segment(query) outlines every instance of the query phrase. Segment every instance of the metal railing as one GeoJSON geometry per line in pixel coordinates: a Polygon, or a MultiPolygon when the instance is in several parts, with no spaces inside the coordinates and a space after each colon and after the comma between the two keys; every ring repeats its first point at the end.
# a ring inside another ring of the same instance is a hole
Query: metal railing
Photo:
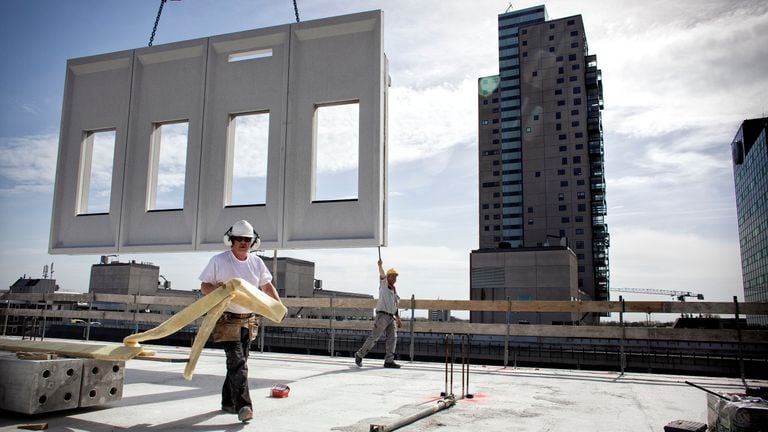
{"type": "MultiPolygon", "coordinates": [[[[699,315],[730,315],[739,318],[745,315],[768,315],[768,303],[739,303],[734,296],[733,302],[607,301],[526,301],[444,300],[418,299],[412,297],[400,301],[399,309],[410,310],[410,319],[404,318],[403,332],[410,333],[409,355],[413,360],[416,334],[492,335],[505,338],[504,349],[504,365],[508,363],[510,350],[509,341],[511,337],[568,338],[610,340],[618,342],[622,372],[626,363],[626,341],[657,341],[735,343],[739,346],[739,360],[743,362],[741,344],[757,344],[768,348],[768,330],[742,328],[737,325],[735,329],[710,329],[642,327],[628,326],[624,319],[627,313],[667,313],[699,315]],[[439,322],[415,319],[415,310],[483,311],[513,313],[570,313],[578,317],[588,313],[616,313],[619,317],[619,325],[552,325],[499,323],[439,322]]],[[[52,322],[67,320],[81,320],[88,336],[93,322],[113,322],[129,328],[153,326],[166,321],[174,309],[180,309],[195,301],[196,297],[125,295],[90,293],[86,294],[19,294],[1,293],[0,298],[0,320],[4,337],[9,329],[9,319],[26,318],[36,320],[41,327],[40,337],[45,338],[45,327],[52,322]],[[97,310],[92,305],[110,303],[123,310],[97,310]]],[[[294,329],[320,329],[329,332],[328,353],[335,355],[338,335],[350,330],[369,331],[373,321],[341,320],[336,311],[343,309],[370,309],[372,314],[376,299],[332,298],[284,298],[283,303],[290,308],[313,308],[321,310],[326,319],[287,318],[279,324],[264,320],[263,327],[294,329]]],[[[202,318],[191,324],[190,331],[200,324],[202,318]]],[[[263,349],[263,335],[259,342],[263,349]]]]}

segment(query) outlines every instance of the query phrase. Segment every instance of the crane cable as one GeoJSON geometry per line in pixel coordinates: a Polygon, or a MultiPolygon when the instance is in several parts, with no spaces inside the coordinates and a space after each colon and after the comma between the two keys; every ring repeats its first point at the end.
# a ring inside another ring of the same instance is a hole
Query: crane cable
{"type": "MultiPolygon", "coordinates": [[[[148,45],[150,47],[152,46],[153,42],[157,29],[160,19],[162,13],[163,7],[167,0],[161,0],[158,12],[153,27],[148,45]]],[[[297,23],[300,22],[299,13],[297,4],[297,0],[293,0],[293,3],[296,20],[297,23]]]]}
{"type": "Polygon", "coordinates": [[[300,22],[298,9],[297,5],[297,1],[295,0],[293,0],[294,9],[297,23],[300,22]]]}
{"type": "Polygon", "coordinates": [[[163,7],[167,0],[161,0],[159,8],[154,24],[151,34],[151,36],[148,45],[150,47],[152,46],[155,35],[159,22],[163,8],[163,7]]]}

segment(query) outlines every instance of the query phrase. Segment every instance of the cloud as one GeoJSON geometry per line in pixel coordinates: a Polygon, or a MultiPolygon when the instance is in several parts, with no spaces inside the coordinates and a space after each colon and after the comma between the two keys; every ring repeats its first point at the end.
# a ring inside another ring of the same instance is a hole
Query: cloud
{"type": "Polygon", "coordinates": [[[259,177],[264,178],[267,172],[268,148],[267,140],[269,135],[268,126],[270,117],[268,113],[238,115],[234,120],[235,135],[234,139],[233,172],[235,178],[259,177]]]}
{"type": "Polygon", "coordinates": [[[394,86],[405,86],[415,89],[432,88],[464,78],[475,79],[479,76],[498,74],[497,27],[497,14],[503,12],[506,4],[482,4],[489,7],[479,7],[478,3],[458,0],[436,1],[427,2],[422,1],[397,0],[377,3],[376,7],[385,9],[385,48],[390,60],[390,72],[394,86]]]}
{"type": "Polygon", "coordinates": [[[344,104],[340,105],[325,106],[318,108],[316,112],[317,122],[317,129],[316,133],[317,143],[316,169],[318,174],[338,172],[357,168],[359,156],[359,104],[344,104]]]}
{"type": "MultiPolygon", "coordinates": [[[[413,294],[418,298],[438,298],[467,299],[469,295],[469,259],[467,250],[442,246],[420,246],[408,245],[381,248],[381,253],[385,268],[395,267],[402,276],[398,282],[401,297],[406,298],[413,294]]],[[[378,273],[376,265],[378,258],[377,250],[373,248],[357,249],[294,251],[289,252],[292,257],[316,262],[316,278],[323,280],[324,289],[349,292],[368,293],[376,296],[378,273]]]]}
{"type": "Polygon", "coordinates": [[[0,139],[0,194],[5,195],[32,192],[52,192],[56,167],[58,140],[58,135],[37,135],[24,137],[5,139],[0,139]]]}
{"type": "Polygon", "coordinates": [[[456,84],[445,83],[437,86],[419,89],[410,87],[394,87],[390,90],[389,127],[390,132],[389,145],[389,163],[397,163],[423,159],[436,155],[452,146],[475,144],[477,140],[477,87],[476,78],[467,78],[456,84]]]}
{"type": "Polygon", "coordinates": [[[723,126],[730,123],[729,134],[742,119],[759,115],[768,96],[768,82],[764,78],[768,72],[768,44],[765,35],[768,31],[768,6],[757,2],[742,2],[672,3],[666,2],[655,9],[645,4],[634,13],[620,14],[624,19],[606,21],[593,27],[590,50],[597,55],[604,77],[606,106],[605,119],[614,131],[624,135],[643,137],[658,136],[682,129],[699,130],[699,137],[718,135],[723,138],[723,126]]]}
{"type": "Polygon", "coordinates": [[[733,294],[742,291],[740,256],[738,240],[719,241],[700,234],[682,233],[624,226],[618,229],[614,228],[611,233],[612,246],[610,251],[611,279],[611,287],[651,288],[702,293],[708,301],[729,301],[733,294]]]}

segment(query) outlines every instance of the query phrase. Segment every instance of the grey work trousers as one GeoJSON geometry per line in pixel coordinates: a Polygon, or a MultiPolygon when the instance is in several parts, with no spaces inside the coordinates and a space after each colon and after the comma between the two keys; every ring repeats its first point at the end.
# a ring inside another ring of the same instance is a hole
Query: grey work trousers
{"type": "Polygon", "coordinates": [[[397,330],[394,316],[386,313],[377,313],[373,329],[361,348],[356,353],[359,358],[364,358],[373,347],[381,336],[386,333],[385,348],[386,352],[385,357],[385,363],[393,362],[397,338],[397,330]]]}

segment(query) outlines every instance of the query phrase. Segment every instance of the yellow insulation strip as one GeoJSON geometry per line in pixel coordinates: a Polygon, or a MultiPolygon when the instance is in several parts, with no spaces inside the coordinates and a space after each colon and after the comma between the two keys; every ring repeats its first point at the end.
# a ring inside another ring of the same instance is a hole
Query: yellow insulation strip
{"type": "Polygon", "coordinates": [[[209,310],[194,340],[189,359],[185,368],[184,374],[184,378],[188,380],[192,379],[193,372],[202,350],[217,322],[231,301],[228,297],[209,310]]]}
{"type": "Polygon", "coordinates": [[[0,339],[0,350],[13,351],[54,352],[67,356],[111,360],[128,360],[137,356],[152,356],[154,352],[142,349],[139,343],[144,341],[159,339],[174,333],[208,312],[194,341],[189,360],[184,373],[186,379],[190,380],[202,349],[207,341],[218,319],[231,302],[244,307],[275,322],[281,322],[287,314],[287,309],[281,302],[274,299],[251,284],[241,279],[237,278],[229,281],[221,287],[199,299],[156,327],[147,331],[127,336],[123,341],[125,346],[114,346],[68,342],[24,341],[8,339],[0,339]]]}
{"type": "Polygon", "coordinates": [[[141,333],[133,334],[125,337],[123,341],[126,346],[139,346],[140,342],[162,338],[174,333],[192,322],[225,299],[233,296],[233,288],[227,287],[222,287],[199,299],[156,327],[141,333]]]}
{"type": "Polygon", "coordinates": [[[287,309],[280,301],[276,300],[253,285],[248,282],[238,278],[234,278],[227,282],[224,286],[235,290],[235,295],[233,302],[269,319],[269,320],[279,323],[284,319],[287,313],[287,309]]]}

